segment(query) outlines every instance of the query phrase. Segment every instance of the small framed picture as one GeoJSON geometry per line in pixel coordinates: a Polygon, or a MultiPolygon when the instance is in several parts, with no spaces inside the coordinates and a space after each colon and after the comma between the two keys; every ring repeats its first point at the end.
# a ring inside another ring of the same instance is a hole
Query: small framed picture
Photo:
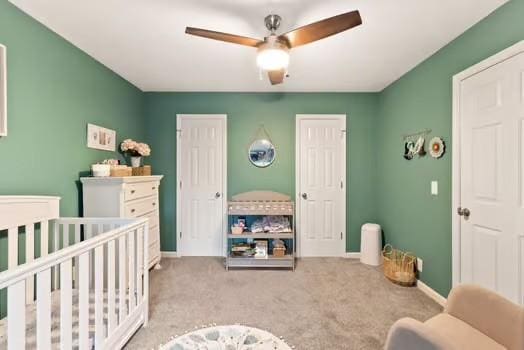
{"type": "Polygon", "coordinates": [[[246,227],[246,218],[244,217],[239,217],[237,221],[238,226],[246,227]]]}
{"type": "Polygon", "coordinates": [[[256,240],[254,241],[255,245],[255,256],[253,256],[257,259],[267,259],[268,257],[268,241],[266,240],[256,240]]]}
{"type": "Polygon", "coordinates": [[[7,50],[4,45],[0,44],[0,136],[7,136],[7,50]]]}
{"type": "Polygon", "coordinates": [[[92,124],[87,124],[87,147],[100,150],[111,151],[116,151],[116,131],[92,124]]]}

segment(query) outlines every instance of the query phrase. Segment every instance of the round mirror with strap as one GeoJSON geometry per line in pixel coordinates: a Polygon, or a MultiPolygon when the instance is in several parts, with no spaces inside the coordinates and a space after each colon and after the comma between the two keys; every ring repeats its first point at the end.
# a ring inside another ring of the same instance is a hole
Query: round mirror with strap
{"type": "Polygon", "coordinates": [[[263,125],[261,125],[254,136],[252,142],[248,148],[248,154],[250,162],[254,165],[258,167],[263,168],[270,166],[274,162],[276,154],[274,145],[267,131],[263,125]]]}

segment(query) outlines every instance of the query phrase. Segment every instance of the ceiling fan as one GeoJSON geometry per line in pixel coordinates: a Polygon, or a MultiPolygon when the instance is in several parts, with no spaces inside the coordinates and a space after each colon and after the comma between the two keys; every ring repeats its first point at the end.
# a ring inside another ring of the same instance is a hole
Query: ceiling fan
{"type": "Polygon", "coordinates": [[[352,11],[309,24],[281,35],[275,34],[281,23],[281,16],[274,14],[268,15],[265,19],[265,24],[270,33],[264,40],[260,40],[248,37],[191,27],[186,27],[185,33],[192,35],[257,48],[258,49],[257,60],[257,64],[261,70],[267,71],[271,84],[274,85],[282,83],[287,73],[287,69],[289,64],[289,50],[293,48],[313,42],[353,28],[362,24],[362,20],[359,11],[352,11]]]}

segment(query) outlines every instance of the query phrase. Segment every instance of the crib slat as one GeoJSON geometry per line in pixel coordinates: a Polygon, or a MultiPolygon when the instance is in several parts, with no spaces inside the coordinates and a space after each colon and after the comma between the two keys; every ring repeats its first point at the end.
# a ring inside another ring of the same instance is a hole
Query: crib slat
{"type": "Polygon", "coordinates": [[[60,236],[59,238],[60,225],[59,223],[55,221],[53,227],[53,243],[52,252],[55,252],[59,250],[59,246],[60,236]]]}
{"type": "Polygon", "coordinates": [[[129,314],[135,308],[136,304],[135,268],[135,237],[136,229],[127,233],[129,249],[128,252],[128,262],[129,284],[129,314]]]}
{"type": "Polygon", "coordinates": [[[108,280],[108,334],[112,334],[112,332],[117,326],[116,320],[115,305],[115,271],[116,266],[115,261],[115,241],[113,240],[108,243],[108,263],[107,261],[108,274],[107,276],[108,280]]]}
{"type": "Polygon", "coordinates": [[[84,239],[86,240],[91,238],[93,236],[92,231],[93,233],[93,225],[89,223],[86,223],[85,226],[85,235],[84,239]]]}
{"type": "Polygon", "coordinates": [[[136,253],[137,260],[136,275],[136,288],[137,304],[140,304],[142,301],[143,279],[142,280],[143,272],[143,229],[141,226],[137,231],[137,235],[136,246],[137,244],[136,253]]]}
{"type": "Polygon", "coordinates": [[[80,255],[79,260],[79,350],[89,350],[89,267],[90,263],[89,258],[89,251],[80,255]]]}
{"type": "MultiPolygon", "coordinates": [[[[74,259],[74,282],[75,288],[78,288],[78,284],[79,266],[79,258],[77,257],[75,258],[74,259]]],[[[75,224],[74,240],[74,244],[79,243],[81,240],[81,225],[79,224],[75,224]]]]}
{"type": "Polygon", "coordinates": [[[51,349],[51,327],[50,329],[51,321],[51,270],[47,269],[37,274],[37,298],[36,302],[37,306],[37,348],[44,350],[51,349]]]}
{"type": "MultiPolygon", "coordinates": [[[[86,223],[85,226],[85,233],[84,240],[88,240],[94,236],[94,232],[93,234],[95,224],[91,223],[86,223]]],[[[89,280],[90,285],[93,285],[94,281],[94,264],[93,257],[90,253],[90,259],[89,280]]]]}
{"type": "Polygon", "coordinates": [[[144,287],[143,285],[144,303],[144,327],[148,327],[149,313],[149,265],[148,260],[149,262],[149,227],[147,224],[143,226],[143,259],[144,263],[143,272],[143,281],[144,287]]]}
{"type": "Polygon", "coordinates": [[[68,247],[69,245],[69,223],[68,225],[67,223],[63,225],[63,232],[62,236],[63,242],[63,248],[68,247]]]}
{"type": "MultiPolygon", "coordinates": [[[[55,252],[59,250],[59,245],[60,241],[59,232],[60,225],[59,223],[55,221],[53,227],[53,245],[52,252],[55,252]]],[[[53,267],[53,276],[54,274],[53,281],[53,290],[57,289],[59,285],[59,267],[58,265],[53,267]]]]}
{"type": "MultiPolygon", "coordinates": [[[[25,251],[26,249],[26,263],[31,263],[34,259],[34,224],[27,225],[25,230],[26,238],[25,251]]],[[[26,279],[26,303],[32,303],[34,299],[34,277],[32,276],[26,279]]]]}
{"type": "Polygon", "coordinates": [[[49,247],[49,236],[48,231],[49,225],[49,221],[46,220],[41,222],[40,227],[41,227],[40,234],[41,232],[40,239],[40,257],[43,257],[48,255],[49,247]]]}
{"type": "MultiPolygon", "coordinates": [[[[13,227],[8,229],[8,269],[12,269],[18,265],[18,227],[13,227]]],[[[25,295],[25,290],[24,293],[25,295]]]]}
{"type": "Polygon", "coordinates": [[[67,260],[60,264],[60,277],[61,275],[60,284],[60,350],[67,350],[72,349],[72,260],[67,260]]]}
{"type": "Polygon", "coordinates": [[[127,314],[126,303],[126,268],[127,270],[126,263],[126,245],[125,236],[121,236],[118,240],[119,244],[119,268],[118,266],[119,272],[119,325],[123,322],[127,314]]]}
{"type": "Polygon", "coordinates": [[[95,303],[95,349],[102,349],[104,341],[104,306],[103,293],[104,283],[103,279],[104,275],[104,245],[95,248],[95,295],[94,299],[95,303]]]}
{"type": "Polygon", "coordinates": [[[76,223],[74,227],[75,227],[74,234],[74,242],[75,244],[80,242],[81,238],[81,224],[76,223]]]}
{"type": "Polygon", "coordinates": [[[8,287],[8,306],[7,310],[8,316],[7,315],[8,325],[7,329],[8,343],[8,350],[14,350],[25,349],[25,330],[26,326],[25,311],[25,280],[20,281],[8,287]]]}

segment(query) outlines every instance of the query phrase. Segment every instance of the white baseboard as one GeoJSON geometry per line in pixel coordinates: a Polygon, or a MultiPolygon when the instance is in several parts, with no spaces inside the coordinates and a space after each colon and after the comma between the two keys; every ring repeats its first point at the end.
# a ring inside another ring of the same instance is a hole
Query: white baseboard
{"type": "Polygon", "coordinates": [[[179,257],[176,251],[162,251],[161,253],[161,257],[164,258],[177,258],[179,257]]]}
{"type": "Polygon", "coordinates": [[[419,279],[417,282],[417,288],[440,305],[444,307],[447,301],[448,300],[430,287],[421,281],[419,279]]]}
{"type": "Polygon", "coordinates": [[[347,252],[346,254],[346,258],[353,259],[360,259],[360,252],[347,252]]]}

